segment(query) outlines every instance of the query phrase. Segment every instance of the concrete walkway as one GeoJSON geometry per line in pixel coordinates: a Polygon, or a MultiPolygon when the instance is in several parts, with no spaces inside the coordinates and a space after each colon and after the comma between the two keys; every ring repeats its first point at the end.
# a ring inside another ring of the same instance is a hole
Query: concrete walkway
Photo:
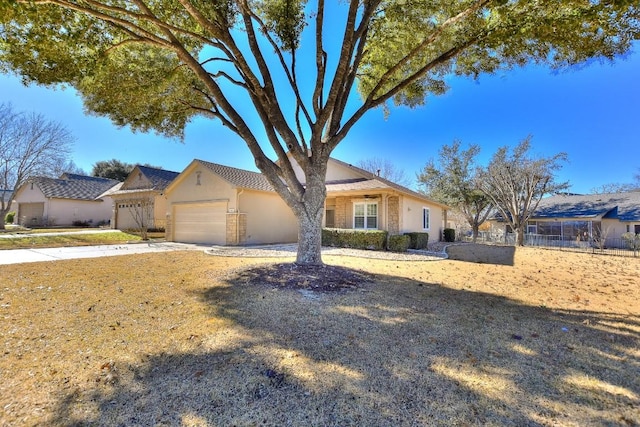
{"type": "Polygon", "coordinates": [[[149,243],[121,244],[111,245],[85,246],[50,248],[17,249],[7,250],[0,250],[0,265],[50,261],[83,258],[95,258],[107,256],[112,256],[147,253],[177,251],[182,250],[196,250],[203,251],[211,247],[208,245],[200,245],[169,242],[151,242],[149,243]]]}
{"type": "Polygon", "coordinates": [[[43,236],[57,236],[62,235],[85,234],[91,234],[114,233],[121,232],[121,230],[113,229],[88,229],[84,230],[56,232],[29,233],[28,231],[7,231],[0,233],[0,238],[23,238],[43,236]]]}

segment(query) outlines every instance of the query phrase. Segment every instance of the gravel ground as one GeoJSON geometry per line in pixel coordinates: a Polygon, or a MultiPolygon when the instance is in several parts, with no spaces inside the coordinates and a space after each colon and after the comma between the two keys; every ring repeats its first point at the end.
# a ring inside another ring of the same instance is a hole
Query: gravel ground
{"type": "MultiPolygon", "coordinates": [[[[429,244],[428,250],[411,250],[405,253],[368,250],[362,250],[345,248],[325,247],[322,248],[322,254],[327,255],[336,255],[357,257],[362,258],[405,261],[434,261],[448,258],[447,254],[445,250],[452,243],[437,242],[429,244]]],[[[205,251],[208,255],[235,257],[262,258],[269,257],[292,257],[296,255],[297,248],[297,244],[282,244],[280,245],[272,245],[241,247],[215,246],[205,251]]]]}

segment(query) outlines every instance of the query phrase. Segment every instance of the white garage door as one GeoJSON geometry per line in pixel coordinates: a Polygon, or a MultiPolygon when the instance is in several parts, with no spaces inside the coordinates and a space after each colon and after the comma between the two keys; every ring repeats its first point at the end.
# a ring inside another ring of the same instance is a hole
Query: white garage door
{"type": "Polygon", "coordinates": [[[225,202],[191,205],[174,205],[174,240],[178,242],[197,243],[226,244],[226,202],[225,202]]]}

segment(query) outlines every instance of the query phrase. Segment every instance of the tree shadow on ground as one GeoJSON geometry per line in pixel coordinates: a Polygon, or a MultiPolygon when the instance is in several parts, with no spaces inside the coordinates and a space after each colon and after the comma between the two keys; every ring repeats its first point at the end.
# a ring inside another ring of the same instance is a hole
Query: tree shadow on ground
{"type": "Polygon", "coordinates": [[[557,311],[524,305],[495,295],[448,289],[437,285],[391,276],[377,276],[374,282],[355,289],[327,292],[249,284],[237,276],[224,285],[210,287],[198,295],[213,319],[220,319],[230,325],[209,335],[188,338],[198,343],[183,353],[150,355],[137,363],[120,363],[118,381],[96,383],[86,394],[61,396],[56,423],[63,425],[199,425],[203,426],[242,425],[369,425],[374,426],[459,425],[591,425],[630,426],[640,420],[640,318],[625,315],[582,311],[557,311]]]}
{"type": "Polygon", "coordinates": [[[503,246],[493,245],[489,246],[484,244],[466,244],[462,246],[454,245],[447,248],[447,252],[449,259],[459,261],[476,263],[513,266],[516,248],[513,246],[503,246]]]}

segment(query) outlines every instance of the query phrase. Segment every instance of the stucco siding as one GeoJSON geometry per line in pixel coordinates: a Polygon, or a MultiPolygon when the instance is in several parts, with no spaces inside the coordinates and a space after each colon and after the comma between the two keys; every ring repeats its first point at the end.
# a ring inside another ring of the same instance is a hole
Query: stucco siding
{"type": "Polygon", "coordinates": [[[297,219],[291,210],[285,203],[280,196],[275,193],[268,193],[248,190],[244,190],[239,197],[239,211],[246,215],[246,229],[245,244],[284,243],[297,242],[298,226],[297,219]]]}
{"type": "Polygon", "coordinates": [[[401,222],[400,233],[415,232],[425,232],[429,233],[429,241],[435,241],[439,240],[440,232],[442,228],[443,216],[442,208],[410,197],[403,197],[402,200],[401,222]],[[429,228],[425,229],[423,226],[423,208],[429,208],[429,228]]]}
{"type": "Polygon", "coordinates": [[[602,233],[603,237],[610,239],[620,239],[626,231],[626,224],[621,222],[616,219],[603,219],[601,225],[602,233]]]}
{"type": "Polygon", "coordinates": [[[170,207],[172,203],[193,202],[198,202],[220,200],[228,200],[228,204],[229,209],[236,209],[236,190],[227,182],[218,176],[204,168],[193,168],[176,184],[166,196],[167,201],[166,210],[170,212],[170,207]]]}
{"type": "MultiPolygon", "coordinates": [[[[330,158],[327,165],[326,181],[335,181],[359,178],[362,178],[362,174],[360,174],[344,165],[339,164],[335,162],[330,158]]],[[[292,165],[295,172],[297,178],[302,182],[306,182],[303,171],[297,163],[293,160],[292,165]]]]}
{"type": "Polygon", "coordinates": [[[100,201],[90,201],[63,199],[50,199],[45,206],[47,222],[48,225],[72,225],[76,221],[85,222],[91,225],[106,224],[110,220],[112,208],[112,203],[110,198],[100,201]]]}

